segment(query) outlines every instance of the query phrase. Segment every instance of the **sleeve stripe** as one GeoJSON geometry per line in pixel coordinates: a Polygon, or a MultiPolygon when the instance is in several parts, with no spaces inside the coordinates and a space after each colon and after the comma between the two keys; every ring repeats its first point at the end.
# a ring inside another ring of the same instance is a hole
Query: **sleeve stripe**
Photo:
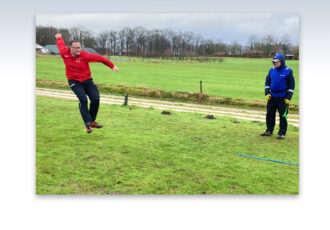
{"type": "Polygon", "coordinates": [[[265,89],[270,88],[269,86],[266,86],[265,89]]]}
{"type": "Polygon", "coordinates": [[[292,92],[293,94],[294,90],[290,89],[286,91],[288,92],[292,92]]]}

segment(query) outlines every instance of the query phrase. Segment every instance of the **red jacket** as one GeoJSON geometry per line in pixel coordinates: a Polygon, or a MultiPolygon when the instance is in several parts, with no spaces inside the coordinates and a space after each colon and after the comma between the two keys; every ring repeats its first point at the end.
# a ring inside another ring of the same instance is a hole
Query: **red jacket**
{"type": "Polygon", "coordinates": [[[88,62],[101,62],[111,68],[115,67],[114,66],[113,63],[104,57],[100,55],[89,53],[83,50],[81,51],[80,55],[76,56],[72,56],[70,50],[70,48],[67,48],[62,38],[58,38],[57,41],[57,46],[60,53],[63,59],[66,69],[66,75],[67,79],[76,80],[80,82],[87,80],[91,78],[91,74],[88,62]]]}

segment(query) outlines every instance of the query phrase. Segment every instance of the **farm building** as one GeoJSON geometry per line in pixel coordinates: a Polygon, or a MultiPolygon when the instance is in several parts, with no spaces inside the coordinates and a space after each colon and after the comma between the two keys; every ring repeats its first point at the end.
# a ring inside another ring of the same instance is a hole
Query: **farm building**
{"type": "Polygon", "coordinates": [[[243,56],[250,57],[258,57],[263,56],[263,51],[261,50],[246,50],[243,54],[243,56]]]}
{"type": "Polygon", "coordinates": [[[218,57],[222,57],[226,56],[226,53],[224,52],[217,52],[213,54],[213,56],[218,57]]]}
{"type": "Polygon", "coordinates": [[[47,49],[42,46],[38,44],[36,44],[36,53],[39,54],[47,54],[48,53],[48,49],[47,49]]]}
{"type": "MultiPolygon", "coordinates": [[[[44,48],[48,49],[50,52],[50,54],[54,54],[58,55],[59,53],[58,49],[56,45],[46,45],[44,48]]],[[[90,53],[97,54],[99,54],[92,48],[82,47],[83,50],[90,53]]]]}
{"type": "Polygon", "coordinates": [[[288,60],[295,60],[295,55],[291,54],[285,54],[285,59],[288,60]]]}
{"type": "Polygon", "coordinates": [[[92,48],[88,48],[84,47],[82,49],[87,52],[95,54],[99,54],[92,48]]]}
{"type": "Polygon", "coordinates": [[[49,50],[49,54],[59,54],[59,53],[58,49],[56,45],[47,45],[43,47],[49,50]]]}

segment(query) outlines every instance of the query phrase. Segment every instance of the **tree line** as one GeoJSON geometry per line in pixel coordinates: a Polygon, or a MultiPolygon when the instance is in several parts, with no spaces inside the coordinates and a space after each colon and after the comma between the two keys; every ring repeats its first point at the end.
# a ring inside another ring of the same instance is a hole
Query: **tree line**
{"type": "Polygon", "coordinates": [[[247,55],[248,54],[256,56],[270,56],[279,51],[293,54],[299,58],[299,46],[293,46],[289,35],[283,35],[279,40],[273,35],[268,35],[260,39],[255,35],[251,35],[246,45],[239,44],[237,41],[233,41],[229,44],[224,43],[220,39],[216,40],[206,39],[201,35],[188,31],[175,31],[168,29],[157,29],[149,30],[141,26],[132,28],[126,27],[120,30],[105,30],[97,34],[81,26],[73,27],[69,29],[65,28],[58,28],[50,26],[36,26],[36,43],[43,46],[50,44],[56,44],[54,35],[58,32],[62,34],[64,40],[68,45],[70,40],[80,41],[83,47],[93,48],[99,53],[103,55],[118,55],[148,57],[163,57],[202,56],[247,55]]]}

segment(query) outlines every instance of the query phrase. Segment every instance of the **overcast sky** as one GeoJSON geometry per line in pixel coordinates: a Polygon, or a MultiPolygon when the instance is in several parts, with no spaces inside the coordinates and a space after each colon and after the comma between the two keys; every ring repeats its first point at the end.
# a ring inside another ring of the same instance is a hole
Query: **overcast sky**
{"type": "Polygon", "coordinates": [[[189,31],[202,35],[204,39],[220,40],[228,44],[235,40],[241,44],[246,45],[250,35],[256,35],[259,39],[272,33],[278,40],[287,33],[290,37],[293,45],[299,44],[299,15],[286,13],[252,14],[213,14],[209,13],[203,14],[153,14],[149,13],[143,14],[119,14],[113,13],[111,14],[37,14],[36,19],[36,25],[47,25],[64,28],[70,28],[76,26],[82,26],[96,33],[106,30],[120,30],[126,26],[131,27],[142,26],[148,29],[163,29],[167,28],[176,31],[189,31]]]}

